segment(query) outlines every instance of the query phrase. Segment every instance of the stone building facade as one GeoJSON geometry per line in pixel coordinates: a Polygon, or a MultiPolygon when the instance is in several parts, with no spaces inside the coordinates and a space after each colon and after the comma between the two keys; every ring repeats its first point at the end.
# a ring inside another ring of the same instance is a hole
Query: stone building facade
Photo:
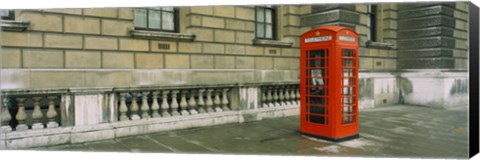
{"type": "MultiPolygon", "coordinates": [[[[3,98],[1,148],[19,148],[45,145],[83,142],[157,131],[247,121],[287,115],[298,114],[299,48],[301,34],[318,26],[337,25],[353,28],[359,33],[360,70],[359,93],[360,108],[370,108],[402,103],[435,107],[453,107],[463,105],[468,99],[468,2],[451,3],[379,4],[336,4],[256,6],[210,6],[178,7],[166,10],[175,16],[163,18],[171,23],[169,32],[139,27],[140,12],[133,8],[46,9],[2,11],[1,53],[2,57],[1,84],[3,98]],[[59,134],[48,132],[49,127],[59,134]],[[21,134],[28,131],[32,134],[21,134]]],[[[164,9],[155,8],[163,14],[164,9]]]]}

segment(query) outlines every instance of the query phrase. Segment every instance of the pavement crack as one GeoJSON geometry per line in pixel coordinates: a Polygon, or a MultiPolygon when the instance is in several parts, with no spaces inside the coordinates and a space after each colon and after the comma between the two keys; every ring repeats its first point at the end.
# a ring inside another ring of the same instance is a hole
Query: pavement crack
{"type": "Polygon", "coordinates": [[[166,148],[172,151],[177,153],[180,152],[180,151],[170,147],[164,144],[163,144],[147,135],[144,136],[144,137],[149,140],[150,140],[154,143],[161,146],[166,148]]]}

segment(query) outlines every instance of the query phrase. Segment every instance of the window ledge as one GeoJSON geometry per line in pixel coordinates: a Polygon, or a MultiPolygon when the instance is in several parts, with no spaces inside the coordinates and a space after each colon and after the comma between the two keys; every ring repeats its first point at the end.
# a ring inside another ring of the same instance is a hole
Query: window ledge
{"type": "Polygon", "coordinates": [[[28,22],[23,21],[5,20],[0,20],[2,30],[5,31],[16,31],[20,32],[25,31],[28,27],[30,23],[28,22]]]}
{"type": "Polygon", "coordinates": [[[135,30],[131,30],[130,35],[135,38],[146,39],[166,40],[188,41],[192,41],[195,39],[195,35],[190,34],[174,33],[165,32],[155,31],[135,30]]]}
{"type": "Polygon", "coordinates": [[[392,49],[393,47],[394,46],[390,43],[376,42],[371,41],[367,41],[366,44],[367,47],[370,48],[388,49],[392,49]]]}
{"type": "Polygon", "coordinates": [[[252,41],[254,45],[268,46],[275,47],[291,47],[293,44],[293,42],[287,42],[274,40],[258,39],[253,39],[252,41]]]}

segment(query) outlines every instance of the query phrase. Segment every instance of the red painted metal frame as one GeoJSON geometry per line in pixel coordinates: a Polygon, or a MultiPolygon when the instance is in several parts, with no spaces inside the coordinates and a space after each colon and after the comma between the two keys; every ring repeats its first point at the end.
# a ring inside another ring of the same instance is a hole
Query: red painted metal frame
{"type": "Polygon", "coordinates": [[[344,139],[350,137],[358,137],[358,61],[358,34],[353,30],[348,28],[337,26],[324,26],[308,31],[301,36],[300,71],[300,92],[301,96],[300,123],[300,132],[307,134],[331,140],[335,140],[344,139]],[[310,106],[307,103],[307,89],[311,89],[307,87],[307,51],[316,50],[323,50],[321,49],[328,50],[328,60],[326,68],[328,80],[326,85],[328,93],[326,95],[328,102],[327,106],[326,104],[327,116],[326,124],[318,124],[307,121],[307,106],[310,106]],[[348,124],[343,124],[343,108],[342,104],[343,76],[343,49],[349,49],[353,50],[353,73],[352,73],[354,81],[353,98],[353,113],[349,114],[353,116],[353,122],[348,124]],[[321,40],[317,42],[312,42],[306,43],[305,38],[322,37],[326,36],[331,36],[331,40],[321,40]],[[339,40],[339,36],[345,36],[354,37],[354,41],[339,40]]]}

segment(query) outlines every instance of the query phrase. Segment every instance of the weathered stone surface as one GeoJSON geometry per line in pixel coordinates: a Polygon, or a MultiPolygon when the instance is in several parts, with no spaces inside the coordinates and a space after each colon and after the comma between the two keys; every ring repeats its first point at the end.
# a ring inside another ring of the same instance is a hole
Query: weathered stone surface
{"type": "Polygon", "coordinates": [[[243,32],[236,32],[235,35],[235,42],[237,43],[248,44],[252,44],[252,40],[254,39],[254,35],[253,33],[243,32]]]}
{"type": "Polygon", "coordinates": [[[149,45],[148,40],[132,39],[120,39],[120,47],[119,45],[120,50],[140,51],[148,51],[149,49],[149,45]]]}
{"type": "Polygon", "coordinates": [[[419,49],[403,50],[399,50],[398,53],[398,57],[401,58],[409,58],[428,57],[452,57],[453,55],[453,50],[448,48],[428,48],[426,49],[419,49]]]}
{"type": "Polygon", "coordinates": [[[225,46],[224,44],[208,43],[203,43],[203,53],[224,53],[225,51],[225,46]]]}
{"type": "Polygon", "coordinates": [[[191,68],[200,69],[213,69],[214,67],[214,58],[213,56],[205,55],[191,55],[191,68]]]}
{"type": "Polygon", "coordinates": [[[188,29],[189,33],[196,35],[195,40],[202,41],[213,41],[213,37],[214,37],[213,33],[213,29],[205,28],[192,28],[188,29]]]}
{"type": "Polygon", "coordinates": [[[133,8],[118,8],[118,17],[121,19],[127,19],[129,20],[134,19],[134,13],[133,8]]]}
{"type": "Polygon", "coordinates": [[[2,32],[1,36],[0,34],[2,40],[1,42],[2,46],[7,46],[26,47],[42,47],[43,42],[42,35],[41,33],[29,33],[9,32],[2,32]]]}
{"type": "Polygon", "coordinates": [[[117,8],[93,8],[89,9],[83,9],[84,15],[89,16],[104,17],[113,18],[117,18],[117,8]]]}
{"type": "Polygon", "coordinates": [[[147,69],[156,69],[163,68],[164,62],[164,55],[162,54],[141,53],[135,53],[135,57],[136,63],[135,61],[136,68],[147,69]]]}
{"type": "Polygon", "coordinates": [[[209,17],[202,17],[202,25],[205,27],[220,28],[224,28],[225,26],[225,20],[223,18],[209,17]]]}
{"type": "Polygon", "coordinates": [[[452,17],[454,13],[454,10],[451,8],[444,6],[440,5],[436,5],[436,6],[427,7],[423,8],[418,8],[410,10],[399,10],[398,15],[398,17],[402,19],[405,18],[421,17],[440,14],[452,17]]]}
{"type": "Polygon", "coordinates": [[[0,67],[3,68],[20,68],[21,66],[21,50],[19,49],[11,49],[3,48],[0,50],[2,62],[0,67]]]}
{"type": "Polygon", "coordinates": [[[65,14],[80,15],[82,14],[82,9],[76,9],[71,8],[67,9],[47,9],[43,10],[46,12],[55,13],[65,14]]]}
{"type": "Polygon", "coordinates": [[[273,69],[273,59],[270,57],[255,57],[255,69],[273,69]]]}
{"type": "Polygon", "coordinates": [[[213,14],[216,16],[226,17],[233,18],[235,16],[235,12],[233,11],[235,11],[234,6],[216,6],[214,7],[213,8],[213,14]]]}
{"type": "Polygon", "coordinates": [[[329,10],[338,9],[343,9],[348,10],[355,11],[356,7],[354,4],[326,4],[322,5],[312,5],[311,10],[312,13],[321,12],[329,10]]]}
{"type": "Polygon", "coordinates": [[[82,48],[83,45],[82,36],[77,35],[59,34],[45,34],[45,47],[56,48],[82,48]]]}
{"type": "Polygon", "coordinates": [[[252,46],[246,46],[246,54],[249,55],[264,55],[264,50],[265,50],[264,48],[266,47],[252,46]]]}
{"type": "Polygon", "coordinates": [[[430,69],[434,68],[435,69],[450,68],[454,68],[454,59],[452,58],[448,58],[442,57],[440,58],[426,58],[406,59],[399,59],[398,62],[398,68],[401,69],[430,69]]]}
{"type": "Polygon", "coordinates": [[[399,10],[401,10],[412,9],[425,7],[439,5],[447,6],[451,8],[455,8],[456,4],[455,2],[427,2],[423,3],[401,3],[397,4],[398,11],[399,10]]]}
{"type": "Polygon", "coordinates": [[[96,18],[90,18],[71,16],[65,16],[64,19],[65,32],[68,33],[74,33],[93,34],[100,34],[100,19],[96,18]]]}
{"type": "Polygon", "coordinates": [[[245,46],[243,45],[234,45],[226,44],[225,47],[225,54],[245,54],[245,46]]]}
{"type": "Polygon", "coordinates": [[[93,49],[112,50],[117,50],[118,48],[118,42],[117,38],[106,37],[94,36],[85,36],[85,48],[88,49],[93,49]]]}
{"type": "Polygon", "coordinates": [[[452,28],[455,27],[455,21],[453,18],[442,15],[435,15],[433,16],[423,17],[419,18],[407,19],[399,19],[398,24],[398,28],[401,29],[424,28],[423,27],[441,26],[450,27],[452,28]]]}
{"type": "Polygon", "coordinates": [[[64,65],[64,58],[63,51],[61,50],[45,50],[34,49],[30,50],[23,50],[23,67],[28,68],[62,68],[64,65]]]}
{"type": "Polygon", "coordinates": [[[63,32],[62,17],[63,16],[51,14],[41,14],[33,12],[23,11],[22,10],[18,16],[16,16],[15,20],[23,21],[27,21],[30,22],[29,26],[29,30],[42,31],[63,32]]]}
{"type": "Polygon", "coordinates": [[[429,37],[427,38],[422,38],[403,40],[399,40],[397,44],[402,47],[401,49],[420,48],[431,48],[442,47],[453,48],[455,45],[455,41],[453,38],[443,37],[429,37]]]}
{"type": "Polygon", "coordinates": [[[134,68],[134,54],[130,52],[104,52],[102,55],[102,67],[105,68],[134,68]]]}
{"type": "Polygon", "coordinates": [[[165,57],[165,68],[172,69],[186,69],[190,68],[190,59],[189,55],[179,55],[181,54],[176,55],[170,54],[166,54],[165,57]]]}
{"type": "Polygon", "coordinates": [[[213,13],[213,7],[209,6],[196,6],[194,7],[190,7],[190,13],[202,14],[207,15],[212,15],[213,13]]]}
{"type": "Polygon", "coordinates": [[[426,28],[407,30],[403,30],[399,31],[398,38],[414,38],[418,37],[437,36],[445,36],[452,37],[453,35],[454,30],[450,28],[442,27],[428,27],[430,28],[426,28]]]}
{"type": "Polygon", "coordinates": [[[31,71],[30,76],[32,80],[30,83],[30,87],[33,88],[55,88],[76,87],[82,87],[86,84],[84,82],[85,78],[83,72],[79,71],[31,71]]]}
{"type": "Polygon", "coordinates": [[[103,19],[102,22],[102,34],[105,35],[124,36],[128,36],[129,31],[134,29],[134,25],[130,21],[126,21],[110,20],[103,19]]]}
{"type": "Polygon", "coordinates": [[[234,31],[220,30],[215,30],[214,33],[214,38],[215,42],[222,42],[233,43],[235,40],[235,33],[234,31]]]}
{"type": "Polygon", "coordinates": [[[218,69],[234,69],[235,67],[235,57],[233,56],[215,56],[214,58],[215,64],[215,68],[218,69]]]}
{"type": "Polygon", "coordinates": [[[254,8],[240,7],[240,6],[235,8],[235,17],[240,19],[249,20],[255,20],[255,12],[254,8]]]}
{"type": "Polygon", "coordinates": [[[179,52],[192,53],[198,53],[202,52],[202,45],[201,43],[185,42],[180,42],[178,43],[179,47],[178,45],[179,52]]]}
{"type": "Polygon", "coordinates": [[[254,57],[238,56],[234,59],[236,59],[236,68],[239,69],[254,69],[255,61],[254,62],[254,57]]]}
{"type": "Polygon", "coordinates": [[[69,50],[65,51],[65,67],[68,68],[101,68],[101,53],[98,51],[80,51],[69,50]]]}
{"type": "Polygon", "coordinates": [[[131,85],[132,81],[132,73],[128,71],[118,71],[108,70],[105,70],[101,71],[86,71],[85,74],[85,84],[82,86],[101,87],[116,87],[127,86],[131,85]]]}

